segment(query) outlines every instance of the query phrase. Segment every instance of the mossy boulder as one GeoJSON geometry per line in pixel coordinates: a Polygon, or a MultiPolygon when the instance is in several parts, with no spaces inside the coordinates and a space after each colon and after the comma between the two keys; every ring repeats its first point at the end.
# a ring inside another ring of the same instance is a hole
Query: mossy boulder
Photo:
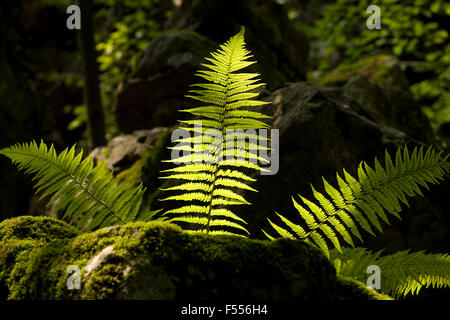
{"type": "Polygon", "coordinates": [[[62,242],[77,236],[79,233],[77,229],[59,220],[48,217],[37,217],[22,216],[12,219],[7,219],[0,223],[0,299],[21,297],[26,289],[29,292],[34,291],[42,279],[37,279],[29,285],[22,284],[30,281],[29,275],[36,271],[37,266],[33,264],[35,257],[40,256],[48,244],[55,241],[62,242]]]}
{"type": "Polygon", "coordinates": [[[394,300],[389,296],[378,292],[372,288],[368,287],[359,281],[349,277],[337,276],[337,289],[340,294],[340,299],[343,300],[394,300]]]}
{"type": "Polygon", "coordinates": [[[344,286],[336,277],[335,269],[319,251],[304,242],[288,240],[264,241],[232,236],[209,236],[198,234],[190,234],[171,224],[162,222],[135,223],[104,228],[91,233],[80,233],[72,227],[54,218],[22,216],[0,222],[0,283],[2,299],[206,299],[260,299],[264,300],[281,299],[338,299],[342,296],[348,299],[356,298],[369,298],[364,288],[344,286]],[[80,288],[69,289],[67,285],[72,274],[67,270],[71,266],[77,266],[80,271],[80,288]]]}

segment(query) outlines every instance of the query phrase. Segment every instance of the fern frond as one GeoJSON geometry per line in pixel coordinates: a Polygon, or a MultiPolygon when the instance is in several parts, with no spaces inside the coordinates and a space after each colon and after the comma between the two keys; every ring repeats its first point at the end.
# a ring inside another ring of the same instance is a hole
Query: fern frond
{"type": "Polygon", "coordinates": [[[427,287],[437,288],[450,287],[450,257],[446,254],[428,254],[422,251],[412,253],[407,250],[398,252],[394,254],[382,256],[381,251],[374,253],[364,248],[343,248],[342,253],[334,249],[330,250],[330,259],[334,264],[339,275],[352,277],[366,284],[368,276],[367,267],[371,265],[378,266],[380,269],[381,291],[396,298],[410,294],[418,294],[422,287],[429,288],[427,287]]]}
{"type": "MultiPolygon", "coordinates": [[[[126,182],[122,182],[110,172],[101,166],[94,167],[93,160],[89,156],[82,160],[83,151],[76,154],[74,146],[57,155],[53,145],[49,148],[42,140],[38,147],[36,141],[23,144],[19,144],[0,150],[0,154],[9,158],[21,170],[34,175],[36,193],[42,192],[41,198],[52,195],[48,205],[56,203],[56,210],[65,209],[63,218],[75,224],[80,228],[85,227],[89,230],[115,224],[123,224],[127,222],[134,221],[138,214],[140,207],[144,190],[141,185],[133,187],[126,182]]],[[[138,218],[146,219],[145,215],[138,218]]]]}
{"type": "Polygon", "coordinates": [[[181,200],[190,204],[166,211],[166,215],[170,216],[169,221],[176,223],[193,232],[205,232],[211,234],[223,234],[234,233],[240,235],[248,235],[244,221],[224,206],[250,204],[237,190],[257,191],[247,184],[255,180],[242,171],[247,170],[268,171],[260,167],[259,163],[264,164],[268,162],[265,158],[258,155],[256,151],[271,149],[264,146],[259,146],[258,141],[268,142],[268,138],[260,134],[256,130],[270,127],[263,120],[271,117],[248,109],[257,106],[261,106],[268,103],[254,99],[260,94],[254,91],[264,85],[258,78],[259,74],[236,72],[253,64],[250,53],[245,47],[244,36],[245,29],[243,27],[240,32],[231,38],[216,51],[206,58],[207,62],[201,65],[206,68],[195,73],[205,82],[193,84],[187,96],[203,104],[197,107],[180,110],[194,115],[197,120],[183,120],[180,128],[192,133],[201,134],[201,139],[195,136],[177,140],[178,145],[172,149],[185,151],[191,153],[166,162],[183,162],[179,167],[165,171],[168,175],[161,178],[179,180],[183,183],[163,190],[171,193],[178,192],[161,200],[181,200]],[[252,131],[243,132],[247,129],[252,131]]]}
{"type": "MultiPolygon", "coordinates": [[[[382,222],[390,224],[388,217],[390,214],[400,219],[401,203],[408,205],[407,198],[418,194],[422,195],[420,187],[428,188],[428,184],[437,184],[450,169],[446,158],[441,159],[441,153],[436,153],[430,146],[424,154],[423,146],[419,149],[415,148],[411,157],[406,146],[405,148],[397,150],[394,164],[390,155],[385,151],[385,170],[376,158],[374,170],[366,162],[361,162],[358,168],[358,179],[354,178],[344,169],[344,178],[337,174],[338,188],[332,186],[323,178],[325,193],[321,193],[312,188],[315,202],[299,196],[303,203],[301,204],[293,198],[293,204],[307,225],[307,231],[296,228],[296,224],[283,217],[282,222],[288,227],[287,231],[293,234],[297,239],[310,240],[328,256],[330,244],[340,252],[341,248],[338,235],[349,245],[354,246],[354,237],[362,241],[358,226],[375,236],[372,226],[382,233],[382,222]]],[[[286,234],[283,230],[280,234],[279,229],[274,229],[283,238],[286,234]]]]}

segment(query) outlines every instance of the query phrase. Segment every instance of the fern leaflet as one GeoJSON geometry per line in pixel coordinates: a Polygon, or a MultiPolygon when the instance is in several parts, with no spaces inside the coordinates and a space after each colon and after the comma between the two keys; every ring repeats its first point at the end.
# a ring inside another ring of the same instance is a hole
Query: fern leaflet
{"type": "Polygon", "coordinates": [[[427,254],[423,251],[410,253],[409,250],[401,251],[391,255],[382,256],[380,251],[374,253],[364,248],[343,248],[342,253],[334,249],[330,250],[330,259],[333,263],[336,269],[338,275],[349,276],[365,283],[368,276],[367,271],[367,267],[371,265],[379,266],[381,273],[381,291],[396,298],[410,294],[418,294],[421,288],[426,287],[441,288],[450,286],[450,257],[446,254],[427,254]]]}

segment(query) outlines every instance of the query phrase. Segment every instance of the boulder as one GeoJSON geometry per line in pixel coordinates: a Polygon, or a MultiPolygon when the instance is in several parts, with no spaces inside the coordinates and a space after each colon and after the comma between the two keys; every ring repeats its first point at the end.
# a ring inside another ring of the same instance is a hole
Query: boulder
{"type": "Polygon", "coordinates": [[[105,162],[108,170],[118,172],[127,169],[140,159],[143,158],[146,152],[152,150],[159,136],[169,129],[165,127],[156,127],[150,130],[140,130],[136,131],[131,134],[117,136],[108,142],[107,146],[97,147],[92,151],[91,156],[98,162],[105,162]]]}
{"type": "Polygon", "coordinates": [[[116,118],[119,126],[122,131],[129,133],[135,130],[151,128],[157,126],[169,126],[175,124],[178,119],[182,119],[184,115],[177,111],[185,104],[187,99],[183,96],[189,91],[189,85],[199,80],[194,75],[202,60],[214,47],[214,43],[194,32],[180,31],[178,32],[168,32],[151,41],[144,54],[134,75],[123,84],[118,93],[115,109],[116,118]]]}
{"type": "Polygon", "coordinates": [[[105,228],[89,233],[80,234],[71,226],[52,218],[23,216],[0,223],[0,299],[138,299],[167,300],[176,299],[203,300],[207,299],[226,300],[291,300],[378,299],[388,299],[361,284],[337,277],[334,267],[318,250],[303,242],[290,240],[264,241],[232,236],[212,236],[188,234],[172,224],[160,222],[136,223],[105,228]],[[78,269],[80,277],[78,286],[75,278],[78,269]]]}
{"type": "Polygon", "coordinates": [[[288,18],[286,8],[274,1],[268,0],[249,0],[245,1],[235,0],[186,0],[174,12],[166,27],[171,28],[192,30],[207,37],[218,44],[227,41],[231,35],[237,33],[242,25],[246,28],[245,38],[248,48],[258,61],[258,65],[254,66],[255,70],[262,74],[262,78],[270,90],[279,88],[289,81],[304,80],[306,76],[309,47],[309,43],[305,34],[296,28],[288,18]]]}

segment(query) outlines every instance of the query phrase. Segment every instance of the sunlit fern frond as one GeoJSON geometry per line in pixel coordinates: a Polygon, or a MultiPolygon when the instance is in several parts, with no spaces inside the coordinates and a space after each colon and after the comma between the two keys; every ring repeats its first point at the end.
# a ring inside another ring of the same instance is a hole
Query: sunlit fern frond
{"type": "Polygon", "coordinates": [[[450,257],[446,254],[428,254],[422,251],[418,252],[401,251],[390,255],[382,255],[381,251],[374,253],[364,248],[342,248],[342,253],[334,249],[330,250],[330,259],[334,265],[338,275],[344,276],[348,276],[365,283],[370,275],[366,269],[370,266],[376,266],[380,268],[380,290],[385,293],[395,298],[397,298],[411,294],[417,294],[421,289],[430,287],[437,288],[450,287],[450,257]]]}
{"type": "MultiPolygon", "coordinates": [[[[374,170],[367,163],[361,162],[358,168],[358,179],[353,178],[344,168],[344,179],[337,173],[338,188],[333,187],[323,178],[325,195],[312,188],[316,203],[301,196],[302,204],[292,197],[293,204],[305,222],[306,228],[289,220],[277,213],[284,226],[268,221],[281,237],[304,240],[318,247],[328,256],[330,244],[340,252],[341,246],[338,235],[350,246],[354,246],[354,237],[362,241],[358,226],[374,236],[373,226],[382,233],[382,227],[381,220],[390,225],[388,216],[393,215],[400,219],[401,203],[409,206],[407,198],[417,194],[422,195],[420,187],[428,188],[428,184],[438,184],[449,170],[448,156],[441,160],[441,152],[437,153],[430,147],[424,152],[423,146],[419,149],[415,148],[411,156],[406,146],[402,152],[399,148],[396,154],[395,165],[386,150],[385,155],[385,170],[376,158],[374,170]]],[[[266,233],[269,238],[274,238],[266,233]]]]}
{"type": "Polygon", "coordinates": [[[36,193],[42,192],[41,198],[51,195],[49,205],[55,203],[55,210],[66,209],[62,219],[89,231],[95,228],[134,221],[138,216],[144,190],[141,185],[134,187],[126,182],[121,183],[119,178],[115,177],[101,166],[94,167],[93,159],[89,156],[82,160],[82,151],[76,154],[74,145],[71,149],[66,149],[58,155],[53,146],[49,148],[41,141],[40,146],[34,140],[30,143],[19,144],[0,150],[0,154],[9,158],[21,170],[34,175],[36,193]]]}
{"type": "Polygon", "coordinates": [[[244,27],[240,32],[205,59],[209,62],[202,65],[207,69],[198,71],[196,75],[207,81],[192,85],[192,89],[187,96],[202,104],[198,107],[182,110],[199,118],[195,120],[182,120],[180,129],[191,134],[181,139],[175,140],[178,144],[170,149],[187,154],[167,162],[183,162],[179,167],[163,171],[169,175],[162,178],[179,180],[183,181],[174,187],[163,189],[172,194],[161,200],[171,200],[182,202],[182,206],[165,212],[170,221],[178,224],[187,230],[212,234],[233,234],[246,236],[248,232],[245,227],[245,222],[227,207],[249,203],[236,191],[240,189],[256,191],[247,184],[254,179],[247,175],[244,170],[265,171],[258,163],[268,163],[265,157],[258,154],[260,150],[268,150],[266,146],[269,139],[257,130],[270,127],[260,119],[271,118],[261,113],[249,109],[269,103],[254,99],[260,94],[254,91],[265,84],[259,82],[258,73],[243,73],[238,71],[256,62],[248,60],[253,56],[244,48],[244,27]]]}

